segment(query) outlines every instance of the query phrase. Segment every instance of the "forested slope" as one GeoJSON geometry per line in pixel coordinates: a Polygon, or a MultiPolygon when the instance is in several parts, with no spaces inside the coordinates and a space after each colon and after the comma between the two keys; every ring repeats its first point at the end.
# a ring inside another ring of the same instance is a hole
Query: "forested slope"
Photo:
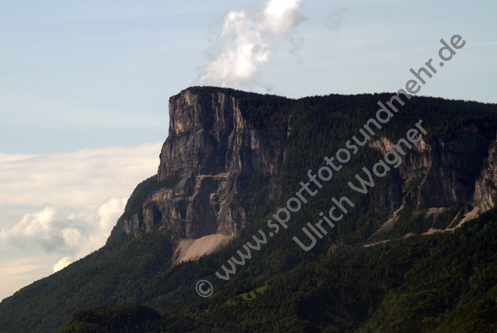
{"type": "MultiPolygon", "coordinates": [[[[54,332],[64,325],[63,332],[125,332],[129,331],[172,332],[215,332],[220,331],[275,332],[466,332],[477,325],[483,331],[492,331],[496,297],[496,212],[492,210],[454,230],[428,236],[422,235],[431,228],[452,229],[474,208],[473,195],[481,182],[493,196],[491,180],[482,175],[492,167],[491,144],[497,133],[497,105],[412,96],[386,124],[371,136],[370,144],[360,147],[334,176],[292,216],[287,229],[282,228],[257,251],[225,281],[215,275],[228,260],[261,230],[269,234],[267,222],[301,188],[299,183],[309,181],[308,169],[316,171],[324,164],[323,157],[332,156],[349,141],[378,110],[378,101],[390,101],[391,94],[343,96],[333,95],[294,100],[216,88],[192,88],[193,94],[210,94],[214,91],[234,97],[238,102],[243,117],[255,131],[269,132],[284,119],[289,119],[288,136],[285,141],[283,162],[277,176],[254,172],[237,174],[235,182],[245,190],[237,192],[230,205],[247,215],[245,227],[228,246],[209,256],[172,267],[171,259],[177,237],[167,229],[167,220],[155,225],[150,231],[115,237],[105,247],[59,272],[23,289],[0,304],[0,332],[54,332]],[[384,157],[382,142],[398,142],[421,118],[427,133],[422,139],[426,148],[412,149],[404,158],[401,167],[391,169],[387,177],[374,177],[375,185],[365,194],[353,190],[347,184],[384,157]],[[327,212],[332,205],[332,199],[346,196],[356,205],[308,251],[303,251],[292,238],[297,236],[304,240],[303,227],[320,219],[320,212],[327,212]],[[204,278],[214,285],[214,294],[205,300],[195,293],[195,283],[204,278]],[[378,232],[397,211],[400,216],[388,231],[378,232]],[[363,245],[381,240],[388,242],[369,247],[363,245]]],[[[169,190],[181,183],[181,179],[167,178],[167,184],[157,185],[152,178],[141,185],[128,205],[136,211],[163,185],[169,190]]]]}

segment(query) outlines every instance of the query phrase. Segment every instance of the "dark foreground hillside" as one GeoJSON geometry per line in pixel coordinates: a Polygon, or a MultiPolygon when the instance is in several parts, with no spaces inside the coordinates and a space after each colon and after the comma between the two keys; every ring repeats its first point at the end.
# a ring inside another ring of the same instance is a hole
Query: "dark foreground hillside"
{"type": "Polygon", "coordinates": [[[167,311],[156,305],[155,309],[123,306],[82,310],[73,314],[61,332],[91,332],[90,326],[97,332],[345,332],[447,332],[454,333],[477,332],[495,332],[497,328],[497,232],[497,210],[492,210],[479,219],[471,221],[454,233],[427,237],[417,236],[366,249],[362,248],[320,259],[308,264],[301,264],[283,276],[267,282],[262,292],[256,292],[255,287],[244,286],[246,290],[225,292],[211,302],[202,302],[167,311]],[[251,289],[253,293],[249,296],[240,292],[251,289]],[[147,315],[138,316],[141,311],[147,315]]]}
{"type": "Polygon", "coordinates": [[[419,97],[409,99],[380,129],[372,125],[368,140],[363,146],[349,149],[350,159],[319,188],[314,185],[315,196],[301,191],[308,202],[294,212],[284,228],[273,215],[302,189],[300,183],[309,181],[308,169],[317,174],[325,159],[350,144],[352,136],[362,138],[360,130],[379,110],[378,101],[389,102],[393,94],[312,97],[296,100],[217,88],[191,88],[172,98],[170,103],[171,129],[161,154],[159,173],[137,187],[106,246],[59,272],[27,287],[0,303],[0,332],[277,332],[495,332],[497,268],[497,212],[492,209],[497,196],[497,105],[419,97]],[[226,247],[208,256],[173,266],[173,253],[182,238],[198,238],[213,234],[235,236],[226,247]],[[327,232],[315,237],[315,246],[303,230],[309,230],[343,196],[354,204],[332,228],[324,222],[327,232]],[[375,166],[417,124],[422,124],[421,139],[390,165],[388,172],[375,166]],[[262,233],[267,236],[266,242],[242,264],[230,266],[228,260],[240,261],[240,252],[247,253],[243,246],[262,233]],[[208,298],[200,298],[195,291],[197,280],[209,280],[214,285],[214,294],[208,298]],[[368,180],[364,167],[371,170],[374,184],[363,191],[354,190],[348,183],[362,188],[356,175],[368,180]],[[300,247],[293,237],[303,241],[300,247]],[[270,227],[268,219],[279,228],[270,227]],[[222,267],[235,270],[229,274],[222,267]]]}

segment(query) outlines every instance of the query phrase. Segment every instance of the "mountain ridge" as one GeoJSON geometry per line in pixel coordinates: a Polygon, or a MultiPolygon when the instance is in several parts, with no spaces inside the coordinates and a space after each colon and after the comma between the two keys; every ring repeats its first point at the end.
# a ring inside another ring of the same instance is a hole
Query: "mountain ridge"
{"type": "MultiPolygon", "coordinates": [[[[112,238],[119,238],[119,234],[135,234],[159,224],[173,232],[173,237],[178,239],[197,238],[213,234],[236,237],[246,224],[247,209],[234,208],[235,194],[244,186],[237,179],[243,174],[261,174],[270,179],[265,182],[276,184],[285,154],[284,145],[291,132],[291,113],[283,108],[296,101],[268,94],[272,102],[256,117],[243,109],[257,110],[258,104],[250,99],[258,95],[227,89],[208,87],[192,87],[170,98],[169,108],[171,121],[168,138],[162,148],[157,176],[157,183],[175,179],[172,185],[156,186],[133,213],[128,206],[120,227],[114,229],[112,238]],[[261,133],[263,128],[267,130],[270,126],[275,135],[261,133]]],[[[408,154],[400,169],[401,182],[389,189],[391,197],[383,199],[389,202],[391,215],[396,214],[393,218],[398,220],[400,205],[395,205],[395,197],[402,198],[402,192],[411,191],[409,201],[415,201],[418,208],[439,208],[470,203],[474,194],[477,199],[470,215],[473,219],[491,207],[492,197],[497,193],[490,187],[476,182],[490,143],[496,136],[495,128],[489,130],[486,125],[473,122],[451,134],[455,136],[449,141],[426,142],[422,140],[414,145],[415,154],[408,154]],[[413,189],[407,189],[415,178],[421,183],[413,189]],[[430,187],[427,185],[441,179],[447,183],[430,187]],[[458,164],[455,168],[444,171],[444,164],[458,164]],[[440,177],[443,172],[452,174],[451,179],[440,177]],[[475,164],[467,164],[467,160],[481,161],[475,164]],[[416,170],[428,169],[425,174],[416,170]]],[[[369,140],[368,146],[385,154],[394,144],[384,136],[369,140]]],[[[460,221],[470,212],[458,212],[460,221]]]]}
{"type": "MultiPolygon", "coordinates": [[[[269,331],[274,324],[288,332],[351,332],[368,327],[387,332],[392,327],[378,319],[390,316],[392,325],[404,322],[419,328],[407,315],[393,313],[392,304],[397,304],[397,288],[410,286],[425,293],[425,286],[408,277],[419,277],[421,264],[434,270],[434,279],[441,273],[429,265],[431,254],[459,243],[472,242],[471,231],[481,244],[494,244],[494,235],[483,232],[495,221],[495,164],[497,160],[494,141],[497,135],[497,105],[413,96],[393,119],[356,153],[335,178],[293,216],[288,228],[276,235],[226,282],[216,278],[215,274],[271,217],[299,188],[309,169],[317,170],[325,157],[341,148],[377,110],[377,100],[390,100],[391,94],[334,95],[302,98],[297,100],[212,87],[192,87],[170,98],[171,132],[163,147],[158,173],[137,186],[105,247],[51,276],[26,287],[0,304],[0,331],[50,332],[62,326],[72,312],[82,308],[107,309],[80,312],[68,322],[67,332],[78,332],[89,314],[101,313],[105,316],[134,310],[158,316],[143,308],[111,308],[127,304],[155,305],[186,320],[204,323],[203,330],[212,332],[235,328],[252,331],[269,331]],[[375,188],[366,194],[351,191],[347,184],[364,167],[371,168],[420,118],[429,133],[418,148],[407,153],[401,165],[375,183],[375,188]],[[292,239],[310,221],[317,221],[332,199],[347,195],[357,206],[309,251],[302,251],[292,239]],[[173,265],[174,245],[183,239],[199,238],[220,233],[236,236],[223,249],[197,260],[173,265]],[[194,291],[196,282],[202,279],[211,281],[216,291],[211,298],[201,299],[194,291]],[[454,231],[428,237],[422,235],[431,229],[450,230],[471,214],[473,218],[454,231]],[[385,240],[391,242],[366,248],[362,246],[385,240]],[[290,309],[287,314],[277,309],[290,309]],[[256,295],[246,301],[247,294],[256,295]]],[[[465,287],[483,279],[491,286],[480,289],[490,292],[493,286],[484,269],[492,269],[497,261],[480,259],[482,254],[492,250],[475,246],[474,263],[469,257],[461,258],[471,273],[461,270],[454,274],[465,287]]],[[[457,323],[453,304],[467,305],[478,300],[474,295],[464,301],[465,290],[444,297],[448,316],[457,323]]],[[[166,314],[167,322],[156,322],[158,331],[188,332],[166,314]]],[[[429,322],[427,332],[437,328],[436,320],[445,321],[445,312],[437,310],[432,313],[420,312],[429,322]]],[[[442,262],[439,269],[452,269],[451,262],[442,262]]],[[[406,309],[412,306],[410,302],[400,304],[406,309]]]]}

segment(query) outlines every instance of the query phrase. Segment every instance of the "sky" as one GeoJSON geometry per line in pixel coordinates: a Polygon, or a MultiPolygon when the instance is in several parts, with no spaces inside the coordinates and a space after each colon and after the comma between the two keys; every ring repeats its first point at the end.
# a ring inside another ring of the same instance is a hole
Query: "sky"
{"type": "Polygon", "coordinates": [[[311,0],[116,1],[66,1],[0,0],[0,184],[0,299],[90,253],[103,245],[134,187],[157,171],[160,149],[168,134],[168,98],[193,85],[214,85],[297,98],[317,95],[392,92],[402,88],[413,76],[408,70],[421,68],[430,58],[437,59],[442,39],[449,42],[453,35],[460,35],[467,43],[422,88],[418,95],[497,103],[497,3],[492,1],[364,0],[333,1],[311,0]]]}

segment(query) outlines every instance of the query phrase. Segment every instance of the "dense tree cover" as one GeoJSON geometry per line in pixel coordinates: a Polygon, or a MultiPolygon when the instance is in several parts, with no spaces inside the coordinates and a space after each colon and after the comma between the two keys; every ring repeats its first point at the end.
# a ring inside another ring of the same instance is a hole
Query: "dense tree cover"
{"type": "MultiPolygon", "coordinates": [[[[220,90],[239,98],[242,113],[256,128],[268,131],[289,119],[292,128],[285,149],[285,161],[277,184],[269,184],[267,174],[240,175],[238,181],[245,184],[246,192],[238,194],[233,204],[246,208],[249,223],[239,237],[222,250],[194,262],[184,263],[171,268],[171,241],[168,233],[160,230],[107,244],[104,248],[51,276],[23,289],[0,304],[0,331],[53,332],[66,322],[63,332],[88,332],[91,327],[95,332],[118,331],[126,328],[114,328],[115,320],[124,314],[133,319],[124,323],[128,330],[153,327],[152,332],[272,332],[350,332],[447,331],[484,325],[489,329],[494,323],[491,315],[495,309],[497,276],[496,235],[497,214],[493,211],[452,233],[424,237],[419,235],[434,223],[415,217],[401,221],[402,228],[390,243],[366,248],[362,246],[385,221],[391,208],[399,208],[400,202],[393,203],[393,207],[384,207],[385,197],[400,176],[395,170],[376,184],[375,188],[366,195],[351,191],[346,185],[363,166],[372,166],[382,155],[377,151],[363,146],[301,210],[293,215],[287,229],[283,229],[247,261],[227,283],[213,275],[260,229],[267,232],[266,221],[295,194],[301,181],[307,181],[307,171],[324,165],[323,157],[334,156],[379,108],[377,102],[390,100],[391,94],[345,96],[333,95],[292,100],[276,96],[251,94],[229,89],[192,87],[195,93],[209,93],[220,90]],[[356,206],[309,252],[303,251],[291,238],[296,235],[302,236],[302,227],[319,219],[319,213],[330,209],[332,197],[339,198],[345,194],[356,206]],[[202,299],[195,293],[195,282],[205,278],[214,285],[215,292],[210,298],[202,299]],[[406,239],[400,238],[406,230],[415,231],[415,236],[406,239]],[[462,326],[460,316],[468,316],[471,320],[462,326]],[[145,304],[154,308],[135,307],[131,304],[145,304]],[[81,308],[92,308],[76,312],[67,320],[70,313],[81,308]]],[[[475,122],[492,129],[497,128],[497,106],[413,96],[377,134],[396,141],[421,118],[428,131],[427,140],[449,139],[457,128],[475,122]]],[[[161,185],[152,179],[144,183],[130,200],[129,209],[158,186],[172,186],[177,179],[161,185]]],[[[448,211],[444,219],[448,221],[457,213],[458,207],[448,211]]]]}
{"type": "Polygon", "coordinates": [[[143,306],[129,305],[116,306],[116,307],[85,309],[79,310],[72,314],[69,322],[60,329],[60,333],[69,332],[80,332],[91,333],[116,332],[129,333],[134,332],[139,333],[148,332],[152,333],[157,332],[164,332],[167,327],[161,315],[151,308],[143,306]]]}
{"type": "MultiPolygon", "coordinates": [[[[264,288],[256,288],[257,284],[232,283],[216,293],[211,300],[197,302],[171,311],[161,311],[160,307],[156,309],[161,315],[162,332],[213,332],[234,331],[257,332],[418,332],[494,332],[497,324],[497,232],[497,210],[492,210],[476,220],[471,221],[455,232],[426,237],[416,236],[368,248],[355,248],[332,254],[309,263],[303,263],[282,276],[264,281],[264,288]]],[[[102,311],[105,318],[119,315],[120,308],[87,309],[86,317],[96,311],[102,311]]],[[[69,320],[68,327],[88,320],[75,317],[78,312],[69,320]]],[[[66,332],[84,332],[74,329],[66,332]]]]}
{"type": "Polygon", "coordinates": [[[155,274],[169,269],[171,265],[171,250],[170,235],[166,232],[158,231],[140,235],[134,238],[127,239],[111,247],[107,246],[72,264],[67,268],[48,277],[38,281],[16,293],[13,297],[5,299],[1,304],[1,317],[0,332],[56,332],[71,312],[83,307],[105,306],[117,304],[130,304],[143,302],[142,294],[150,291],[151,286],[147,286],[155,274]]]}

